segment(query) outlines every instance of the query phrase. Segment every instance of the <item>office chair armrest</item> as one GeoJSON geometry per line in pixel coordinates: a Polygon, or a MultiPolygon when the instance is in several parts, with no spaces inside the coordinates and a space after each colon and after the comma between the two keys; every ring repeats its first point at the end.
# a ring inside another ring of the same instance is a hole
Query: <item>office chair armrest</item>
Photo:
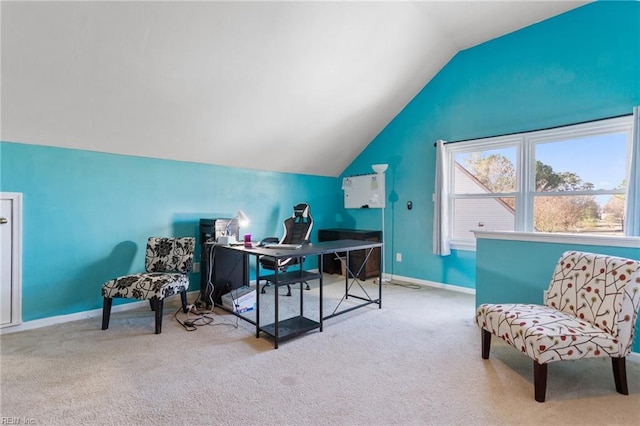
{"type": "Polygon", "coordinates": [[[265,245],[265,244],[269,244],[276,243],[276,244],[280,242],[280,239],[276,237],[265,237],[267,238],[263,238],[258,244],[258,247],[261,247],[265,245]]]}

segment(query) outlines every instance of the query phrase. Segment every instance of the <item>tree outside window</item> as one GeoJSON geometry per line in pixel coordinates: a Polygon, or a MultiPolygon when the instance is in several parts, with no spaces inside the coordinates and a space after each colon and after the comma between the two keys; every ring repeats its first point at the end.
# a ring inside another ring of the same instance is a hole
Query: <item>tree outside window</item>
{"type": "Polygon", "coordinates": [[[629,167],[632,121],[630,116],[561,128],[451,144],[447,145],[450,160],[451,232],[453,242],[473,241],[472,231],[479,229],[610,235],[624,235],[623,223],[631,207],[626,205],[626,180],[629,167]]]}

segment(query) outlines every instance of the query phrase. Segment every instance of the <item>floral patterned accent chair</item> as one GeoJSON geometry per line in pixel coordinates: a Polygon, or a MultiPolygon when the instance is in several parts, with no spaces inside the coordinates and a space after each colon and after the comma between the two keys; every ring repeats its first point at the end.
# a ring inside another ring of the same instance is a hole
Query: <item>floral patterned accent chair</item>
{"type": "Polygon", "coordinates": [[[102,286],[103,304],[102,330],[108,329],[113,298],[127,298],[145,300],[149,300],[152,309],[155,313],[155,333],[160,335],[161,331],[164,299],[180,292],[183,312],[187,313],[187,300],[186,293],[189,286],[188,272],[192,269],[195,244],[195,238],[191,237],[176,238],[150,237],[147,242],[145,260],[145,273],[132,274],[116,278],[107,282],[102,286]]]}
{"type": "Polygon", "coordinates": [[[611,357],[616,391],[628,396],[625,357],[630,353],[636,321],[640,304],[640,261],[598,254],[570,251],[563,254],[556,265],[550,284],[544,298],[544,305],[522,304],[485,304],[478,306],[475,321],[482,330],[482,359],[489,359],[491,336],[495,335],[533,359],[535,400],[543,403],[545,399],[548,363],[556,361],[598,357],[611,357]]]}

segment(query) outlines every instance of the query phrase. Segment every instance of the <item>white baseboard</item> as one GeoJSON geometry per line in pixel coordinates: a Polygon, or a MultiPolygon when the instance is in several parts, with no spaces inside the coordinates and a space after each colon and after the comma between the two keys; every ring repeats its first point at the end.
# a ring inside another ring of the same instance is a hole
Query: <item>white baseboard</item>
{"type": "MultiPolygon", "coordinates": [[[[50,317],[24,322],[11,326],[0,329],[0,335],[8,334],[45,327],[58,324],[80,320],[93,318],[102,316],[102,308],[97,309],[70,314],[50,317]]],[[[149,306],[149,302],[147,300],[143,300],[112,306],[111,312],[121,312],[149,306]]],[[[187,293],[189,299],[193,295],[199,295],[200,291],[199,290],[187,293]]]]}
{"type": "Polygon", "coordinates": [[[443,289],[469,294],[475,295],[476,292],[475,289],[465,287],[442,283],[408,277],[401,276],[397,275],[383,274],[383,281],[391,282],[396,281],[414,284],[431,287],[443,289]]]}

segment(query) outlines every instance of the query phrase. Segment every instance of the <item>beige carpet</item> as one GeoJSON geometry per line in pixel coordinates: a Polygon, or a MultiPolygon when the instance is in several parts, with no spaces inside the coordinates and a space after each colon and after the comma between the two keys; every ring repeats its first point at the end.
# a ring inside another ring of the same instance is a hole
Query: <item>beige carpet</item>
{"type": "MultiPolygon", "coordinates": [[[[550,364],[546,403],[534,402],[531,359],[494,340],[490,361],[480,359],[480,332],[473,323],[474,296],[426,287],[414,288],[385,284],[382,309],[371,306],[326,321],[323,333],[315,331],[285,342],[275,351],[270,340],[254,337],[254,327],[229,315],[216,314],[214,324],[189,333],[172,319],[178,301],[172,300],[166,310],[162,335],[153,335],[153,315],[146,309],[113,313],[109,331],[100,331],[100,318],[90,319],[1,336],[1,419],[16,418],[23,424],[82,425],[216,425],[495,425],[540,424],[567,425],[640,424],[640,364],[627,361],[630,396],[616,394],[609,360],[587,360],[550,364]]],[[[282,298],[285,310],[297,306],[299,289],[292,298],[282,298]]],[[[315,288],[305,293],[306,307],[313,311],[315,288]]],[[[343,284],[328,285],[328,294],[337,294],[343,284]]],[[[266,311],[274,289],[267,289],[270,297],[263,299],[266,311]]],[[[325,311],[332,311],[335,301],[325,305],[325,311]]],[[[366,290],[375,293],[374,285],[366,283],[366,290]]]]}

